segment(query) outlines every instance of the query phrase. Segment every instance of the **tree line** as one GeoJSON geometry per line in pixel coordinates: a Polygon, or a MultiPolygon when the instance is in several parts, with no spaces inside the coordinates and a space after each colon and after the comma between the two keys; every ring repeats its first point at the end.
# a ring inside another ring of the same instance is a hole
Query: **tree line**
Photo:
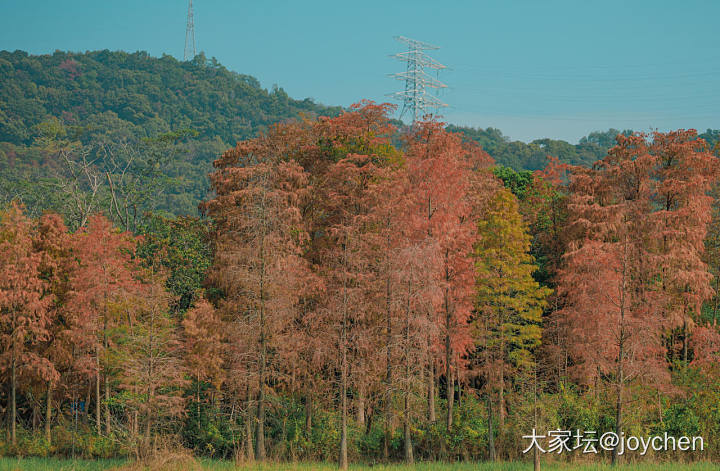
{"type": "MultiPolygon", "coordinates": [[[[93,456],[131,454],[140,457],[173,442],[201,454],[241,460],[289,459],[336,460],[343,469],[352,460],[521,459],[524,436],[534,429],[579,429],[703,434],[708,445],[717,437],[720,336],[717,324],[717,210],[714,195],[718,174],[717,159],[694,131],[618,135],[616,145],[592,167],[574,167],[551,158],[545,169],[530,175],[499,168],[480,146],[430,120],[399,132],[388,118],[392,107],[364,101],[341,115],[281,123],[221,154],[210,177],[212,195],[200,206],[207,219],[146,217],[133,234],[116,229],[104,215],[94,215],[72,232],[56,214],[29,219],[16,204],[4,211],[0,233],[0,339],[8,450],[20,454],[31,442],[43,453],[80,453],[93,456]]],[[[710,445],[706,456],[717,456],[717,445],[710,445]]]]}

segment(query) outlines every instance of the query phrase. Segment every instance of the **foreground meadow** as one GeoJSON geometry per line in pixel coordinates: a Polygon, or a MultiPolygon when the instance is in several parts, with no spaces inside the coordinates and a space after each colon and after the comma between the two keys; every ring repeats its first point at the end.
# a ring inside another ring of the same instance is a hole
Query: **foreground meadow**
{"type": "MultiPolygon", "coordinates": [[[[0,471],[151,471],[319,471],[334,471],[338,467],[333,463],[281,463],[247,464],[236,465],[232,462],[205,460],[195,460],[191,458],[171,459],[159,459],[151,463],[143,464],[118,460],[75,460],[52,458],[0,458],[0,471]]],[[[350,465],[350,470],[385,471],[529,471],[533,469],[531,462],[503,462],[501,463],[422,463],[410,466],[400,464],[350,465]]],[[[716,471],[719,465],[715,463],[704,462],[688,464],[682,463],[663,463],[651,464],[647,463],[627,464],[614,468],[607,464],[542,463],[541,469],[551,471],[575,470],[580,471],[598,471],[607,470],[630,471],[716,471]]]]}

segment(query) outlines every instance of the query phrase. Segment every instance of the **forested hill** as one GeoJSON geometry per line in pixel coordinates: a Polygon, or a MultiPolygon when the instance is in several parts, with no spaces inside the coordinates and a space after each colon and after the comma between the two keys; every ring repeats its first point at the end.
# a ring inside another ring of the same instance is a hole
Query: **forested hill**
{"type": "Polygon", "coordinates": [[[47,209],[78,213],[110,208],[112,196],[107,181],[109,175],[119,187],[120,211],[139,212],[150,210],[176,214],[193,214],[208,190],[207,175],[215,158],[239,140],[254,136],[270,124],[301,116],[334,115],[341,111],[341,107],[327,107],[316,103],[311,99],[297,100],[290,98],[282,88],[263,89],[256,78],[227,70],[214,59],[208,61],[202,53],[192,61],[181,62],[170,56],[155,58],[144,52],[129,53],[104,50],[82,53],[56,52],[51,55],[30,55],[22,51],[0,51],[0,207],[12,199],[20,199],[32,215],[47,209]],[[94,174],[87,177],[84,162],[91,162],[94,174]],[[92,189],[94,177],[103,182],[92,189]],[[77,186],[72,181],[78,176],[83,177],[77,186]],[[83,200],[84,210],[78,208],[78,199],[83,200]]]}
{"type": "Polygon", "coordinates": [[[197,130],[202,139],[216,139],[233,144],[238,140],[253,136],[267,125],[305,113],[310,115],[338,113],[339,108],[330,108],[314,103],[311,99],[293,100],[280,87],[265,91],[254,77],[229,71],[213,59],[208,61],[202,53],[191,62],[181,62],[169,55],[157,59],[144,52],[129,53],[105,51],[80,53],[56,52],[52,55],[33,56],[21,51],[0,51],[0,111],[0,141],[29,145],[33,142],[34,127],[51,117],[60,118],[64,123],[92,128],[97,133],[101,128],[124,127],[135,133],[146,136],[186,128],[197,130]]]}

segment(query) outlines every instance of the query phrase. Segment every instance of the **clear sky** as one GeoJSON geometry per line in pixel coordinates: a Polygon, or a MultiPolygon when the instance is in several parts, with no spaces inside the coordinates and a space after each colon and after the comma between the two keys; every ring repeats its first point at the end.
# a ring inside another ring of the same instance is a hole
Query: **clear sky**
{"type": "MultiPolygon", "coordinates": [[[[400,89],[402,85],[387,75],[401,70],[403,65],[388,56],[404,49],[392,36],[403,35],[441,46],[432,56],[452,68],[439,76],[450,87],[440,97],[451,106],[443,111],[445,122],[500,129],[508,136],[526,141],[546,136],[574,141],[592,131],[613,127],[639,130],[679,128],[720,128],[720,1],[547,0],[507,1],[343,0],[194,0],[197,47],[230,69],[257,77],[265,87],[281,86],[294,98],[310,97],[322,103],[345,106],[364,98],[387,102],[386,94],[400,89]]],[[[0,0],[0,49],[21,49],[36,54],[52,53],[55,49],[78,51],[103,49],[132,51],[143,50],[157,56],[165,53],[182,58],[187,10],[187,0],[0,0]]]]}

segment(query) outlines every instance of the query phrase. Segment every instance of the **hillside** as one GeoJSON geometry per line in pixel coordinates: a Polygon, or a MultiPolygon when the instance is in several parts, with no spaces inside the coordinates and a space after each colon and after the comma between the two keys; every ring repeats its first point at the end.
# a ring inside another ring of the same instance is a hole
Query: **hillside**
{"type": "Polygon", "coordinates": [[[227,70],[214,59],[208,60],[201,54],[190,62],[181,62],[169,55],[157,59],[144,52],[128,53],[103,50],[77,54],[57,51],[52,55],[31,56],[21,51],[0,51],[0,73],[3,79],[0,89],[0,141],[28,145],[32,143],[34,126],[54,116],[69,124],[97,128],[103,126],[126,126],[133,132],[144,136],[186,128],[198,130],[200,140],[218,138],[226,144],[255,135],[258,131],[277,121],[296,117],[300,114],[336,113],[340,108],[328,108],[309,100],[292,100],[281,88],[263,89],[256,78],[227,70]]]}
{"type": "MultiPolygon", "coordinates": [[[[192,213],[207,191],[207,173],[218,154],[240,140],[253,136],[273,123],[304,115],[337,114],[341,109],[322,106],[310,99],[294,100],[281,88],[263,89],[256,78],[229,71],[219,64],[200,55],[190,62],[181,62],[170,56],[155,58],[144,52],[130,53],[105,51],[80,53],[55,52],[51,55],[34,56],[22,51],[0,51],[0,203],[20,197],[33,213],[49,207],[62,210],[68,196],[54,191],[68,168],[60,150],[72,148],[71,154],[76,160],[84,151],[92,161],[111,151],[115,156],[114,163],[99,158],[101,175],[127,163],[128,154],[135,154],[152,139],[176,133],[172,139],[164,139],[171,161],[165,162],[161,173],[168,177],[162,186],[163,197],[142,208],[160,210],[177,214],[192,213]]],[[[108,204],[108,195],[100,195],[99,205],[108,204]]]]}

